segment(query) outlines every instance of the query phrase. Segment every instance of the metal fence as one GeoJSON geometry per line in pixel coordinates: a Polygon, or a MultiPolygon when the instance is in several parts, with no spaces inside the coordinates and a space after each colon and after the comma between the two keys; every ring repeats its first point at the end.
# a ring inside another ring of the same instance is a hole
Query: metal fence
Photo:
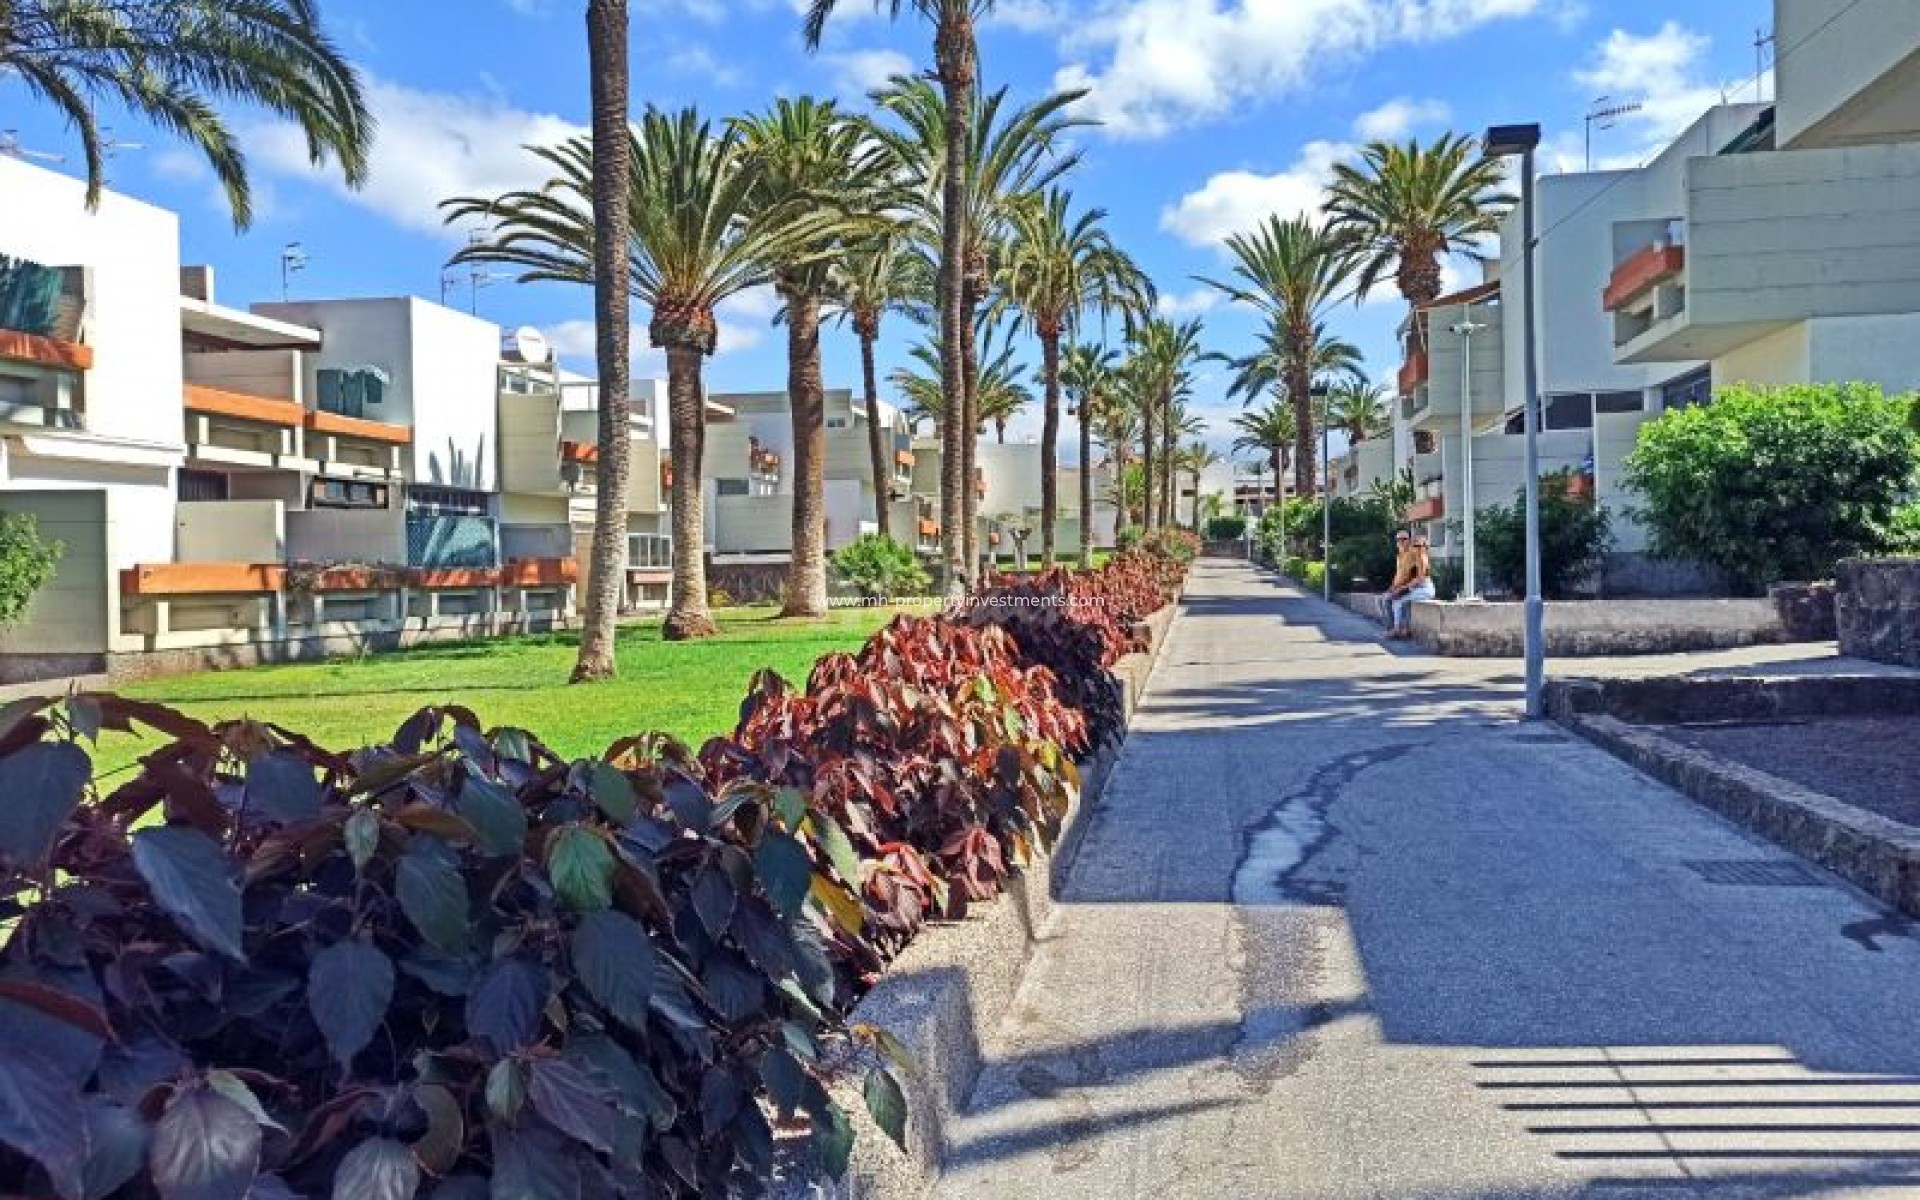
{"type": "Polygon", "coordinates": [[[499,565],[498,537],[495,522],[489,518],[471,515],[434,513],[410,513],[407,518],[406,529],[408,566],[425,568],[491,568],[499,565]]]}

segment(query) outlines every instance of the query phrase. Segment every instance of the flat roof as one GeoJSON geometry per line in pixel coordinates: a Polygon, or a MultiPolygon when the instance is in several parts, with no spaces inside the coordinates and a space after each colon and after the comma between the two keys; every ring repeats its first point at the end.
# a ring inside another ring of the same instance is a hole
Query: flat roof
{"type": "Polygon", "coordinates": [[[321,331],[182,295],[179,302],[182,331],[244,347],[265,348],[297,347],[318,349],[322,340],[321,331]]]}

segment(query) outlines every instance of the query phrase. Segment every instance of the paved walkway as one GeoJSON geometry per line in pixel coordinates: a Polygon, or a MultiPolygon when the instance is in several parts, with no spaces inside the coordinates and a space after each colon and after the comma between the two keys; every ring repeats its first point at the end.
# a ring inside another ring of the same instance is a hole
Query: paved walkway
{"type": "Polygon", "coordinates": [[[1387,652],[1364,624],[1236,564],[1204,562],[1046,935],[955,1135],[942,1200],[1343,1200],[1920,1197],[1920,938],[1858,896],[1554,728],[1519,724],[1512,665],[1468,666],[1387,652]],[[1802,886],[1712,882],[1753,872],[1802,886]]]}

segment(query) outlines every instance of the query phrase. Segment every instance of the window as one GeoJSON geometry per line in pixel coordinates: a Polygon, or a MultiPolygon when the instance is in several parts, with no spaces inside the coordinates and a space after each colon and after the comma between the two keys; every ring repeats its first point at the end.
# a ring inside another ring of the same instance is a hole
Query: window
{"type": "Polygon", "coordinates": [[[490,508],[488,493],[467,489],[439,486],[411,486],[408,491],[409,506],[416,511],[426,511],[445,514],[486,516],[490,508]]]}
{"type": "Polygon", "coordinates": [[[828,417],[825,421],[825,428],[830,430],[839,429],[845,429],[849,427],[850,419],[844,416],[828,417]]]}
{"type": "Polygon", "coordinates": [[[1627,414],[1641,412],[1644,407],[1644,395],[1641,391],[1599,392],[1595,397],[1595,409],[1598,414],[1627,414]]]}
{"type": "Polygon", "coordinates": [[[629,538],[629,552],[628,567],[635,569],[657,569],[670,567],[672,563],[672,540],[670,536],[658,534],[631,534],[629,538]]]}
{"type": "Polygon", "coordinates": [[[1591,393],[1568,393],[1547,396],[1544,408],[1544,429],[1549,430],[1570,430],[1591,428],[1593,423],[1593,398],[1591,393]]]}
{"type": "Polygon", "coordinates": [[[388,507],[388,489],[386,485],[352,480],[316,478],[310,487],[310,502],[314,508],[341,508],[372,509],[388,507]]]}
{"type": "Polygon", "coordinates": [[[355,369],[323,368],[316,371],[317,393],[317,406],[322,411],[351,418],[365,418],[367,407],[377,407],[383,404],[392,379],[387,372],[373,365],[355,369]]]}
{"type": "Polygon", "coordinates": [[[177,498],[181,501],[223,501],[230,498],[229,477],[223,473],[217,472],[182,469],[177,474],[177,498]]]}
{"type": "Polygon", "coordinates": [[[716,480],[716,496],[745,496],[750,494],[748,480],[736,478],[721,478],[716,480]]]}
{"type": "Polygon", "coordinates": [[[1711,368],[1704,367],[1685,375],[1681,376],[1662,385],[1661,392],[1662,407],[1666,409],[1676,409],[1702,405],[1710,402],[1712,397],[1711,368]]]}

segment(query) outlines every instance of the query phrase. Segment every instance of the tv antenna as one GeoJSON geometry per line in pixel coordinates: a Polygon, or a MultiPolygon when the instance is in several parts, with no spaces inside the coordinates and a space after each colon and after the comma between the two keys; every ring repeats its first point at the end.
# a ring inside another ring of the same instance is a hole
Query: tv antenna
{"type": "Polygon", "coordinates": [[[62,163],[66,160],[63,155],[31,149],[24,146],[19,139],[18,129],[10,129],[0,130],[0,155],[22,160],[50,163],[62,163]]]}
{"type": "MultiPolygon", "coordinates": [[[[477,316],[480,291],[508,277],[490,272],[480,262],[473,262],[466,274],[470,290],[469,303],[470,314],[477,316]]],[[[476,246],[487,240],[491,231],[484,229],[473,229],[468,234],[469,247],[476,246]]],[[[450,281],[443,275],[442,287],[444,299],[450,290],[450,281]]]]}
{"type": "Polygon", "coordinates": [[[1611,96],[1602,96],[1595,99],[1585,117],[1585,158],[1587,171],[1593,170],[1593,133],[1596,128],[1605,131],[1613,128],[1620,117],[1639,112],[1645,107],[1642,102],[1614,103],[1611,96]]]}
{"type": "Polygon", "coordinates": [[[292,276],[305,270],[309,263],[309,256],[301,242],[287,243],[281,252],[280,261],[283,301],[290,299],[290,286],[292,276]]]}

